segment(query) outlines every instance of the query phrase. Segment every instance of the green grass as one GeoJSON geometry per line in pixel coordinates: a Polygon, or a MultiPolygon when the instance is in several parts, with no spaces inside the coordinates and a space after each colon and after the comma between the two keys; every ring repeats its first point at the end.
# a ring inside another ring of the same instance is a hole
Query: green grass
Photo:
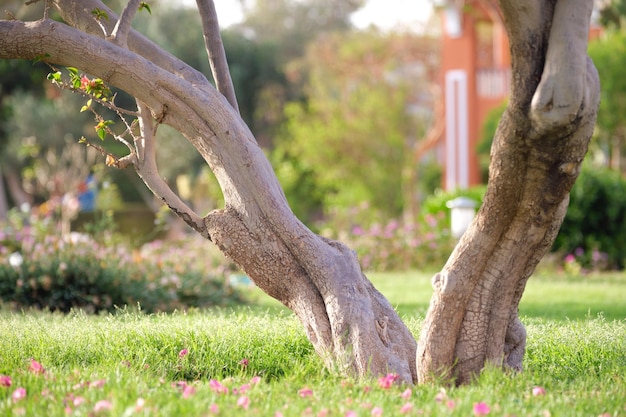
{"type": "MultiPolygon", "coordinates": [[[[599,277],[570,279],[542,276],[531,278],[520,309],[529,334],[524,373],[514,375],[488,369],[470,386],[455,388],[435,384],[411,388],[411,398],[401,397],[407,386],[382,389],[375,380],[352,381],[325,370],[294,316],[274,301],[253,290],[250,294],[256,305],[229,310],[197,311],[167,315],[151,315],[125,310],[113,315],[91,316],[78,312],[66,316],[34,312],[20,313],[0,312],[0,375],[9,375],[13,381],[10,387],[0,387],[0,416],[136,416],[211,416],[216,405],[220,416],[297,416],[344,415],[371,416],[376,407],[382,409],[382,416],[411,415],[472,416],[474,403],[484,402],[491,408],[490,415],[545,416],[573,416],[626,415],[626,278],[623,274],[599,277]],[[31,357],[47,368],[43,375],[29,371],[31,357]],[[220,394],[211,389],[211,379],[229,388],[229,394],[220,394]],[[10,398],[18,387],[26,388],[26,398],[16,401],[10,398]],[[97,412],[93,408],[103,399],[112,408],[97,412]],[[191,387],[187,399],[177,381],[186,381],[191,387]],[[547,394],[540,396],[531,395],[534,386],[542,386],[547,394]],[[245,396],[249,402],[248,410],[236,404],[245,396]],[[302,397],[298,392],[306,387],[313,395],[302,397]],[[400,409],[410,403],[413,408],[404,415],[400,409]],[[249,384],[254,376],[260,376],[260,383],[249,384]],[[178,352],[186,348],[189,353],[181,358],[178,352]],[[248,359],[247,367],[240,362],[248,359]]],[[[395,305],[412,332],[417,336],[430,298],[430,274],[415,273],[371,274],[372,281],[395,305]]]]}

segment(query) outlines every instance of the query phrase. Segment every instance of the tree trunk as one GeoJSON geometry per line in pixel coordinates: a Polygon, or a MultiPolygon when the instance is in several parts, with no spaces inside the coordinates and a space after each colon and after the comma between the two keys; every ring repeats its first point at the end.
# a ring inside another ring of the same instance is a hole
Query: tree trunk
{"type": "Polygon", "coordinates": [[[395,373],[405,382],[424,381],[435,375],[455,376],[460,383],[469,380],[487,361],[521,368],[525,337],[523,327],[517,318],[517,306],[528,277],[552,242],[565,213],[568,192],[577,175],[592,130],[597,102],[597,77],[581,43],[589,17],[591,1],[559,0],[555,12],[554,1],[502,2],[513,51],[513,93],[493,146],[490,184],[482,209],[444,268],[433,280],[435,291],[418,346],[388,301],[376,290],[362,272],[355,253],[344,245],[315,235],[294,216],[267,159],[234,107],[200,74],[131,29],[129,24],[116,25],[118,17],[99,0],[50,0],[68,25],[46,19],[35,22],[0,21],[0,58],[41,59],[56,65],[74,66],[128,92],[137,99],[140,134],[127,143],[131,154],[113,161],[118,167],[132,163],[146,185],[189,225],[209,239],[238,264],[261,289],[293,310],[304,326],[309,340],[330,367],[359,376],[395,373]],[[202,216],[191,211],[160,179],[154,158],[157,123],[169,124],[178,130],[196,147],[215,174],[224,193],[225,207],[202,216]],[[107,13],[108,19],[95,19],[91,11],[97,8],[107,13]],[[577,20],[570,22],[569,9],[577,20]]]}
{"type": "Polygon", "coordinates": [[[497,129],[491,153],[490,178],[483,205],[441,272],[433,278],[434,293],[418,346],[417,365],[420,382],[436,376],[452,376],[460,383],[465,383],[480,371],[486,362],[521,370],[526,337],[524,328],[518,318],[518,305],[528,279],[537,264],[552,245],[567,209],[570,189],[578,175],[594,126],[599,100],[599,83],[596,70],[585,54],[592,0],[524,1],[509,0],[500,2],[511,42],[513,81],[510,103],[497,129]]]}

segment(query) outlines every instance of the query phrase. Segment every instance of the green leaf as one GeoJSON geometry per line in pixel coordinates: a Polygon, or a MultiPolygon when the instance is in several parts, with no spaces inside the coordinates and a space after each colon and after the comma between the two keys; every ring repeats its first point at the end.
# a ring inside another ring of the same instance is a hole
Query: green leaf
{"type": "Polygon", "coordinates": [[[146,2],[141,2],[139,8],[140,12],[141,10],[145,10],[150,14],[151,14],[151,10],[149,4],[146,2]]]}
{"type": "Polygon", "coordinates": [[[41,61],[43,61],[51,56],[50,54],[46,53],[45,54],[41,54],[37,56],[33,59],[33,64],[35,64],[41,61]]]}
{"type": "Polygon", "coordinates": [[[99,138],[100,138],[103,142],[106,136],[106,130],[103,128],[99,128],[101,129],[97,129],[97,134],[99,138]]]}
{"type": "Polygon", "coordinates": [[[62,75],[60,71],[56,71],[58,72],[50,73],[47,75],[47,79],[54,82],[60,82],[61,78],[61,74],[62,75]]]}
{"type": "Polygon", "coordinates": [[[96,19],[101,20],[99,19],[109,20],[108,14],[104,11],[98,8],[96,8],[92,10],[91,13],[96,19]]]}
{"type": "Polygon", "coordinates": [[[92,99],[89,99],[84,106],[81,107],[80,112],[83,112],[87,110],[91,107],[92,103],[92,99]]]}
{"type": "Polygon", "coordinates": [[[78,69],[74,67],[68,67],[66,68],[70,74],[77,76],[78,74],[78,69]]]}

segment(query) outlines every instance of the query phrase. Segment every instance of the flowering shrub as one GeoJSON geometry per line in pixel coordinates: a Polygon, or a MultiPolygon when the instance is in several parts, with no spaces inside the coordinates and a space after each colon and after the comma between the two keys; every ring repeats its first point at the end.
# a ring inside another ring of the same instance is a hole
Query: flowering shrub
{"type": "Polygon", "coordinates": [[[0,299],[16,308],[31,306],[66,312],[73,308],[79,307],[93,312],[113,310],[116,306],[135,305],[139,304],[144,311],[150,312],[228,304],[242,301],[241,295],[226,283],[225,276],[231,266],[215,257],[207,255],[207,245],[199,240],[181,241],[168,244],[161,242],[152,242],[136,250],[125,244],[106,245],[97,242],[88,235],[73,234],[63,239],[54,229],[46,229],[39,224],[34,227],[19,228],[8,226],[0,233],[0,299]]]}
{"type": "Polygon", "coordinates": [[[441,212],[433,215],[429,214],[415,222],[404,222],[394,219],[385,224],[375,223],[368,226],[357,224],[345,227],[335,234],[330,228],[322,231],[327,237],[335,238],[343,242],[356,251],[363,268],[367,270],[381,271],[440,268],[449,256],[456,243],[455,239],[451,237],[449,229],[446,225],[447,221],[447,213],[441,212]]]}

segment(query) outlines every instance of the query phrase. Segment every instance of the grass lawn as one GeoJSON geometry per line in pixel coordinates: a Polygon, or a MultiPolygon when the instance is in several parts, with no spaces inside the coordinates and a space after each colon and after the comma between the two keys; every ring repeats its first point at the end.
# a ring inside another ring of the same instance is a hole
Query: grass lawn
{"type": "MultiPolygon", "coordinates": [[[[626,416],[626,276],[618,274],[571,279],[540,276],[531,278],[520,308],[523,322],[527,325],[528,343],[524,373],[514,375],[488,369],[470,386],[455,388],[442,385],[381,387],[377,380],[354,381],[325,370],[309,344],[299,324],[287,310],[255,290],[250,290],[254,305],[230,310],[196,311],[166,315],[149,315],[125,310],[113,315],[90,316],[77,312],[66,316],[36,312],[16,313],[0,310],[0,416],[347,416],[463,416],[482,415],[505,416],[626,416]]],[[[392,301],[416,338],[431,295],[430,274],[416,273],[370,274],[372,281],[392,301]]]]}

